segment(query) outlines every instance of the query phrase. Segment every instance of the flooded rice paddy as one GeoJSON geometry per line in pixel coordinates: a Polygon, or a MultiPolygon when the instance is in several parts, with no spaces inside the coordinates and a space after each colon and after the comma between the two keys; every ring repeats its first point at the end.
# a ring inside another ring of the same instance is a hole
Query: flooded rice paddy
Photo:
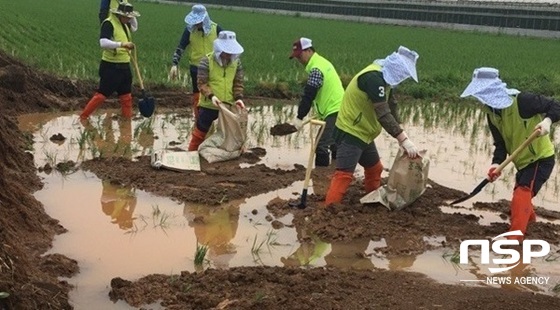
{"type": "MultiPolygon", "coordinates": [[[[119,111],[98,111],[91,119],[87,132],[76,114],[36,114],[20,116],[19,123],[22,130],[33,133],[33,154],[45,186],[34,195],[44,205],[47,212],[67,229],[67,233],[56,236],[51,252],[64,254],[78,261],[81,272],[67,281],[76,287],[70,294],[72,304],[79,309],[130,309],[123,301],[114,304],[107,298],[110,280],[114,277],[133,279],[152,273],[177,274],[183,270],[196,271],[194,261],[198,243],[209,246],[204,267],[223,268],[239,266],[330,266],[368,269],[379,268],[420,272],[442,283],[459,284],[461,280],[476,280],[486,276],[480,266],[480,260],[461,265],[457,263],[457,254],[438,249],[418,255],[402,256],[389,259],[375,250],[392,243],[407,242],[407,235],[400,240],[354,240],[350,242],[327,243],[317,239],[311,245],[297,241],[298,229],[291,224],[291,215],[276,219],[285,225],[279,229],[273,228],[267,218],[266,203],[274,198],[289,199],[301,191],[303,181],[294,182],[291,186],[260,195],[210,208],[203,205],[178,203],[166,197],[159,197],[135,188],[115,185],[88,172],[60,165],[71,161],[77,163],[100,156],[115,154],[132,159],[166,147],[187,148],[192,126],[191,114],[159,113],[148,119],[140,118],[127,122],[114,117],[119,111]],[[66,139],[51,139],[60,134],[66,139]],[[204,224],[195,219],[205,217],[204,224]]],[[[417,146],[427,149],[430,160],[429,178],[445,186],[469,192],[484,178],[491,156],[492,144],[485,120],[475,109],[426,104],[401,108],[406,131],[417,146]]],[[[249,132],[248,148],[261,147],[267,152],[260,162],[274,168],[291,169],[295,163],[306,165],[309,154],[309,125],[297,133],[282,137],[269,136],[271,126],[291,119],[297,110],[292,106],[260,106],[251,108],[249,115],[249,132]]],[[[475,200],[488,202],[511,198],[514,169],[510,164],[499,180],[489,185],[474,198],[459,205],[459,209],[442,206],[443,212],[457,212],[482,215],[481,223],[504,222],[497,214],[487,211],[475,211],[470,208],[475,200]]],[[[509,283],[491,285],[548,293],[560,279],[560,266],[534,259],[531,265],[521,264],[510,271],[512,277],[537,275],[555,278],[557,282],[515,284],[509,283]]],[[[557,164],[550,180],[533,201],[536,206],[558,211],[560,184],[557,164]]],[[[376,141],[385,168],[390,166],[398,148],[396,141],[384,132],[376,141]]],[[[445,241],[437,237],[423,237],[427,241],[437,244],[445,241]]],[[[557,134],[554,138],[557,149],[560,142],[557,134]]],[[[362,170],[357,170],[355,175],[362,178],[362,170]]]]}

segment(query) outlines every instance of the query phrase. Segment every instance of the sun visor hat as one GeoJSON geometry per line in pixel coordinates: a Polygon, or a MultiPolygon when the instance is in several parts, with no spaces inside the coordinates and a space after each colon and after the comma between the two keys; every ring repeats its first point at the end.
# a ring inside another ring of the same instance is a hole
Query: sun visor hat
{"type": "Polygon", "coordinates": [[[518,93],[518,90],[509,90],[506,85],[499,77],[499,70],[487,67],[482,67],[474,70],[471,82],[463,92],[461,95],[462,98],[472,96],[476,98],[484,104],[496,109],[502,109],[510,106],[513,102],[511,95],[518,93]]]}
{"type": "Polygon", "coordinates": [[[123,2],[119,4],[117,8],[113,9],[109,11],[115,14],[130,18],[134,17],[138,17],[140,16],[139,12],[133,10],[133,8],[132,4],[123,2]]]}
{"type": "Polygon", "coordinates": [[[229,31],[222,31],[218,34],[218,38],[214,42],[214,50],[217,51],[227,53],[227,54],[238,55],[244,52],[243,48],[237,41],[235,32],[229,31]]]}
{"type": "Polygon", "coordinates": [[[185,22],[189,25],[195,25],[203,22],[207,15],[208,14],[206,9],[203,5],[199,4],[195,4],[197,5],[193,5],[191,12],[185,17],[185,22]]]}

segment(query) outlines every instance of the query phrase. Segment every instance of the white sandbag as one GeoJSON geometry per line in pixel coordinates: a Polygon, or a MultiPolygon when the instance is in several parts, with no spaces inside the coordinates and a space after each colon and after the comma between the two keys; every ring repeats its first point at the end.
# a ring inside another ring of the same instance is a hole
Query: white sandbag
{"type": "Polygon", "coordinates": [[[199,146],[198,153],[210,163],[230,160],[237,158],[242,154],[247,137],[247,123],[248,117],[247,110],[240,108],[235,105],[230,106],[225,104],[219,104],[219,114],[218,119],[213,123],[216,131],[204,140],[199,146]]]}
{"type": "Polygon", "coordinates": [[[403,149],[400,147],[389,173],[387,184],[374,191],[369,193],[359,200],[362,204],[379,202],[391,210],[399,210],[411,204],[424,193],[428,182],[429,160],[426,155],[427,151],[421,151],[419,158],[412,159],[408,158],[403,149]]]}
{"type": "Polygon", "coordinates": [[[151,157],[151,166],[157,169],[166,169],[178,171],[201,171],[199,155],[197,151],[176,151],[168,150],[162,149],[164,150],[153,151],[151,157]]]}

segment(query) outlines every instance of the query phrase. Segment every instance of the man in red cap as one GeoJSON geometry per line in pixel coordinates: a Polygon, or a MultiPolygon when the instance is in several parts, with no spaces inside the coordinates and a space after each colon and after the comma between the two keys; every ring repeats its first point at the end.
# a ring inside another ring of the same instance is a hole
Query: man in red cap
{"type": "Polygon", "coordinates": [[[292,120],[291,124],[297,129],[300,130],[303,124],[303,119],[310,111],[313,105],[315,116],[326,123],[323,134],[319,140],[317,145],[315,157],[315,166],[329,166],[331,154],[334,160],[336,157],[336,147],[333,135],[333,131],[344,93],[344,89],[339,76],[334,66],[327,59],[315,52],[311,39],[303,37],[294,42],[290,59],[296,58],[301,64],[305,66],[305,70],[308,74],[308,78],[298,108],[297,116],[292,120]]]}

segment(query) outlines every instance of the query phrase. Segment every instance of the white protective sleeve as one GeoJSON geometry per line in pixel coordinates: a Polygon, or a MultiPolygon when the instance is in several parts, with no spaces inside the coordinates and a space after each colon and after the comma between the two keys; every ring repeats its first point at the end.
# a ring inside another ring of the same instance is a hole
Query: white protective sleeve
{"type": "Polygon", "coordinates": [[[121,42],[118,42],[110,40],[106,38],[102,38],[99,40],[100,46],[101,48],[106,49],[115,49],[119,47],[121,47],[121,42]]]}

